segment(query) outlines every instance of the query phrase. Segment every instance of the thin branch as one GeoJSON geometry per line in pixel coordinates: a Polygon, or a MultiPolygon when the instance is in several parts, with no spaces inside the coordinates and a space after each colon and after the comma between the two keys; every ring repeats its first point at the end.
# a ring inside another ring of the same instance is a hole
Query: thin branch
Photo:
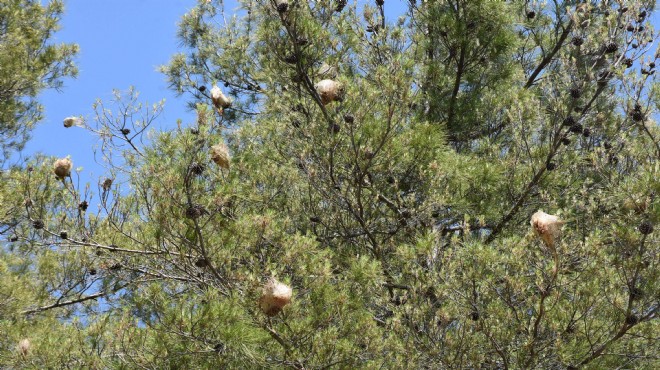
{"type": "Polygon", "coordinates": [[[84,302],[89,300],[93,300],[105,296],[108,292],[99,292],[94,294],[76,299],[57,303],[45,306],[39,307],[34,309],[22,311],[21,313],[27,315],[44,311],[55,308],[62,307],[84,302]]]}
{"type": "Polygon", "coordinates": [[[524,87],[528,88],[532,86],[536,80],[538,76],[552,60],[558,51],[560,50],[571,31],[573,27],[573,21],[572,19],[564,29],[556,44],[549,54],[545,56],[537,67],[530,76],[526,83],[524,87]]]}

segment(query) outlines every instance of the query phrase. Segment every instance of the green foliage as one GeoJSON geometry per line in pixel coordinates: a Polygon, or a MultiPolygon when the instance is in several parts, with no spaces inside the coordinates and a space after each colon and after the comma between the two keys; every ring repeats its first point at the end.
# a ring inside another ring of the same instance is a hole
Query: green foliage
{"type": "Polygon", "coordinates": [[[163,68],[174,90],[189,96],[198,120],[165,132],[148,131],[163,105],[140,105],[135,91],[117,95],[112,105],[96,103],[96,121],[83,124],[99,136],[111,183],[101,179],[96,193],[70,179],[55,180],[48,158],[35,158],[29,169],[14,169],[1,175],[0,196],[6,211],[0,223],[8,239],[0,285],[0,324],[11,333],[0,346],[0,361],[16,367],[72,364],[66,354],[88,367],[233,368],[656,368],[658,364],[658,254],[660,130],[653,118],[659,102],[649,39],[656,36],[646,20],[654,2],[636,0],[619,3],[469,1],[412,1],[397,23],[385,19],[382,2],[350,5],[338,13],[336,1],[289,2],[286,11],[270,1],[243,1],[236,17],[227,17],[220,1],[203,1],[182,18],[179,35],[190,53],[177,55],[163,68]],[[539,209],[560,216],[565,225],[553,244],[545,244],[530,227],[530,216],[539,209]],[[264,286],[271,277],[292,288],[293,296],[279,313],[262,312],[264,286]],[[343,100],[326,103],[314,85],[325,79],[335,79],[343,85],[343,100]],[[225,143],[231,156],[228,170],[214,163],[209,148],[225,143]],[[216,84],[233,100],[231,107],[214,106],[210,90],[216,84]],[[51,324],[54,338],[70,338],[53,350],[38,335],[51,324]],[[15,346],[28,334],[36,349],[24,355],[15,346]],[[626,57],[638,63],[627,69],[626,57]],[[94,205],[85,211],[82,200],[94,205]]]}
{"type": "Polygon", "coordinates": [[[79,48],[72,44],[53,45],[50,41],[52,34],[57,31],[59,19],[63,10],[63,2],[55,0],[43,6],[40,1],[28,0],[1,0],[0,5],[0,76],[0,148],[3,160],[11,150],[21,149],[30,131],[42,117],[41,108],[35,98],[45,88],[60,88],[64,77],[77,75],[77,70],[73,63],[73,59],[79,48]]]}

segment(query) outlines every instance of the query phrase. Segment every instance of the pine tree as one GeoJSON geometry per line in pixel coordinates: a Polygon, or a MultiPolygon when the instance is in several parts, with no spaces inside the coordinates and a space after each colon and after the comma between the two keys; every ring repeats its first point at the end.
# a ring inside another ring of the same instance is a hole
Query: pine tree
{"type": "MultiPolygon", "coordinates": [[[[188,96],[197,121],[146,137],[162,106],[141,106],[134,92],[118,96],[114,109],[98,102],[96,121],[82,124],[102,136],[102,152],[112,167],[95,192],[53,174],[52,161],[36,158],[32,170],[14,170],[6,203],[15,205],[16,218],[4,234],[17,236],[6,259],[7,270],[22,267],[30,277],[22,307],[16,303],[2,315],[25,323],[44,317],[60,323],[57,332],[79,337],[80,364],[104,367],[251,368],[654,368],[657,362],[659,180],[660,132],[652,116],[658,110],[650,17],[653,1],[579,2],[411,1],[399,20],[386,19],[387,2],[240,1],[239,17],[227,17],[221,3],[203,1],[182,18],[179,35],[190,53],[177,55],[163,69],[175,90],[188,96]]],[[[16,329],[0,359],[10,364],[62,363],[62,354],[41,341],[42,352],[22,353],[16,329]]]]}
{"type": "Polygon", "coordinates": [[[58,29],[63,7],[62,1],[54,0],[42,5],[40,1],[28,0],[1,0],[0,6],[0,147],[3,163],[10,151],[21,149],[31,130],[42,117],[42,109],[35,97],[45,88],[60,88],[64,77],[77,75],[77,70],[73,63],[78,47],[72,44],[62,44],[56,45],[51,42],[52,34],[58,29]]]}

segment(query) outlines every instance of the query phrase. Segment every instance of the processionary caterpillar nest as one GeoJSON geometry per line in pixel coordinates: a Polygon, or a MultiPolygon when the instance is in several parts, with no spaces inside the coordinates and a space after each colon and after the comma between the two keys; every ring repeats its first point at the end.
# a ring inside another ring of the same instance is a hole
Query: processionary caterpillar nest
{"type": "Polygon", "coordinates": [[[72,117],[67,117],[63,120],[63,124],[65,128],[69,128],[75,125],[79,125],[83,122],[82,121],[79,117],[70,116],[72,117]]]}
{"type": "Polygon", "coordinates": [[[63,158],[55,161],[53,168],[53,171],[58,178],[58,179],[62,180],[70,175],[72,167],[72,161],[68,158],[63,158]]]}
{"type": "Polygon", "coordinates": [[[292,296],[292,289],[288,286],[271,277],[264,287],[259,302],[260,308],[266,315],[271,317],[277,315],[283,308],[285,306],[290,303],[292,296]]]}
{"type": "Polygon", "coordinates": [[[25,338],[25,339],[20,340],[17,346],[18,351],[24,356],[26,356],[29,354],[31,347],[31,343],[29,339],[25,338]]]}
{"type": "Polygon", "coordinates": [[[314,86],[321,99],[322,104],[326,105],[334,101],[343,101],[344,95],[344,86],[339,82],[330,79],[326,79],[320,81],[314,86]]]}
{"type": "Polygon", "coordinates": [[[220,167],[225,169],[229,169],[230,165],[230,161],[231,159],[227,148],[224,143],[220,143],[215,145],[210,148],[211,155],[211,159],[220,167]]]}
{"type": "Polygon", "coordinates": [[[560,236],[562,227],[564,223],[558,216],[548,214],[542,211],[538,211],[532,215],[530,223],[536,235],[540,236],[547,247],[554,252],[556,239],[560,236]]]}
{"type": "Polygon", "coordinates": [[[231,105],[231,99],[224,95],[220,88],[218,86],[214,85],[211,90],[210,93],[213,104],[218,111],[218,113],[222,114],[223,110],[231,105]]]}

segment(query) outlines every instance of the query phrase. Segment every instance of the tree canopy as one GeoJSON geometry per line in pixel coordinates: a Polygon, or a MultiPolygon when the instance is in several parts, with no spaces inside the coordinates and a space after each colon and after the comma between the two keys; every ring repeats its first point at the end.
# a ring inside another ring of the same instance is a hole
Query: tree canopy
{"type": "Polygon", "coordinates": [[[151,130],[163,107],[140,102],[135,91],[117,92],[112,102],[96,102],[94,116],[79,125],[99,137],[108,172],[97,184],[81,184],[68,162],[44,157],[2,174],[0,231],[5,238],[0,263],[0,331],[0,364],[11,367],[170,368],[497,368],[656,368],[660,362],[658,350],[660,178],[660,129],[653,117],[658,109],[655,32],[649,20],[656,2],[648,0],[590,1],[491,1],[483,0],[409,1],[399,18],[387,18],[389,2],[242,0],[236,14],[227,13],[222,1],[202,1],[182,17],[178,33],[185,49],[162,68],[172,88],[187,97],[198,118],[166,131],[151,130]]]}
{"type": "Polygon", "coordinates": [[[75,44],[54,44],[50,41],[53,34],[59,27],[58,23],[63,10],[63,2],[58,0],[49,1],[45,6],[40,1],[30,0],[1,0],[0,5],[0,148],[3,158],[7,157],[10,151],[21,149],[31,130],[42,117],[42,109],[35,98],[45,88],[61,88],[63,77],[76,76],[77,70],[73,61],[78,49],[75,44]]]}

